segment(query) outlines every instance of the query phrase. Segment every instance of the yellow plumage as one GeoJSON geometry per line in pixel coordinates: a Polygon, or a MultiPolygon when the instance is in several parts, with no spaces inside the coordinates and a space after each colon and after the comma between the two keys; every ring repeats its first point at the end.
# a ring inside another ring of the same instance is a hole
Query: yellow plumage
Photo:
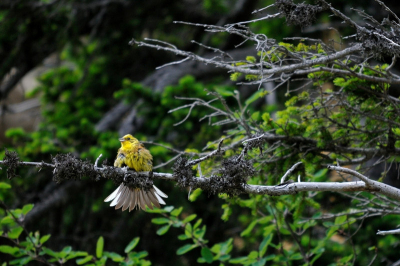
{"type": "MultiPolygon", "coordinates": [[[[112,201],[110,205],[118,209],[122,207],[122,212],[129,208],[129,212],[137,206],[144,210],[146,205],[151,209],[153,209],[153,205],[159,208],[161,204],[165,204],[161,197],[167,198],[167,195],[160,190],[155,186],[148,191],[141,190],[137,188],[130,188],[121,183],[121,185],[111,194],[104,200],[105,202],[112,201]]],[[[152,156],[148,150],[135,138],[129,134],[119,139],[121,143],[121,147],[118,151],[117,157],[114,163],[114,167],[124,167],[126,166],[138,172],[147,171],[152,171],[152,156]]]]}

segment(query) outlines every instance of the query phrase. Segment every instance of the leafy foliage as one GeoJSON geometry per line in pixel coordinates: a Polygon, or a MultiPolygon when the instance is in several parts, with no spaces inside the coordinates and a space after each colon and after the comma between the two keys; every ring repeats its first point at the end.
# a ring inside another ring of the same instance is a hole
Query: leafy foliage
{"type": "MultiPolygon", "coordinates": [[[[107,265],[107,261],[111,261],[119,263],[126,266],[131,265],[140,265],[142,266],[151,265],[151,263],[145,259],[147,252],[137,252],[133,250],[139,241],[139,238],[134,238],[130,244],[125,249],[125,255],[123,256],[113,252],[104,251],[104,239],[101,235],[97,241],[96,250],[96,256],[92,255],[85,251],[74,251],[71,246],[66,246],[60,251],[55,251],[44,244],[50,239],[51,235],[40,235],[39,231],[33,232],[28,232],[26,228],[21,221],[23,221],[25,216],[34,208],[33,204],[24,205],[21,209],[8,209],[5,204],[1,201],[2,209],[0,215],[1,221],[0,236],[10,241],[12,245],[0,245],[0,253],[7,254],[15,259],[9,261],[9,265],[26,265],[31,262],[36,261],[44,264],[57,263],[57,265],[62,265],[66,264],[70,261],[74,261],[78,265],[107,265]]],[[[5,189],[9,189],[12,187],[4,183],[0,183],[0,198],[3,198],[5,189]]]]}

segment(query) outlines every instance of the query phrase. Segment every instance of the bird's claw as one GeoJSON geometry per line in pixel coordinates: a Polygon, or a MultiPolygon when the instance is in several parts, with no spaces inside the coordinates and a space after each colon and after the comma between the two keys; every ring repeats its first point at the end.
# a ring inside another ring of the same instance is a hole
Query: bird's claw
{"type": "Polygon", "coordinates": [[[123,167],[121,169],[124,173],[124,177],[123,181],[126,182],[127,182],[127,176],[125,176],[129,173],[128,172],[129,167],[127,166],[123,167]]]}

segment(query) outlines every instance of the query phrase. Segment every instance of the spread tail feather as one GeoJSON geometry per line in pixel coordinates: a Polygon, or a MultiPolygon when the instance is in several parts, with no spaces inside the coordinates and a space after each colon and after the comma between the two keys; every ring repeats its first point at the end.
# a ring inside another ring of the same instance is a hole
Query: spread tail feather
{"type": "Polygon", "coordinates": [[[107,202],[111,201],[110,206],[118,209],[122,207],[122,212],[129,208],[129,212],[137,207],[145,211],[147,205],[150,209],[154,209],[153,205],[158,208],[160,208],[160,204],[166,204],[161,197],[167,198],[168,196],[160,190],[155,186],[148,191],[141,190],[136,188],[130,188],[121,183],[121,185],[103,201],[107,202]]]}

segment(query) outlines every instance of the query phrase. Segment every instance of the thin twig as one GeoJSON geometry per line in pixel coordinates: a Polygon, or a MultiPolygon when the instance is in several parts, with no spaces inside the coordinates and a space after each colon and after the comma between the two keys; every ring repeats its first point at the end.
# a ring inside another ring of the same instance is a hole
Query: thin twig
{"type": "Polygon", "coordinates": [[[293,172],[298,165],[302,164],[302,162],[298,162],[292,166],[282,177],[280,183],[284,183],[287,176],[293,172]]]}

